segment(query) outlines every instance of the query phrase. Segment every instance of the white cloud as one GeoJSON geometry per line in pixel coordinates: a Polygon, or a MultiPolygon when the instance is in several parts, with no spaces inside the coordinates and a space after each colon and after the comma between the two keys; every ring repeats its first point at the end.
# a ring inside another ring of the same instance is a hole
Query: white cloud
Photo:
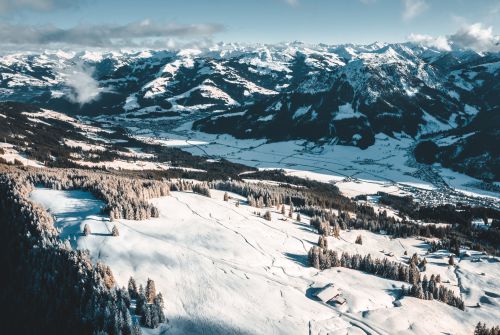
{"type": "Polygon", "coordinates": [[[479,52],[486,51],[500,51],[500,36],[494,35],[492,27],[485,27],[480,23],[475,23],[470,25],[462,27],[458,32],[450,36],[449,39],[453,44],[459,47],[472,49],[479,52]]]}
{"type": "Polygon", "coordinates": [[[494,34],[492,27],[486,27],[480,23],[476,23],[469,25],[465,25],[452,35],[446,36],[440,36],[434,37],[429,35],[419,34],[410,34],[407,39],[411,42],[418,43],[430,47],[445,51],[450,51],[454,47],[462,49],[470,49],[478,52],[493,51],[500,51],[500,36],[494,34]]]}
{"type": "Polygon", "coordinates": [[[50,11],[54,10],[61,9],[78,6],[81,1],[77,0],[0,0],[0,12],[4,13],[24,10],[35,11],[50,11]]]}
{"type": "Polygon", "coordinates": [[[284,1],[289,5],[293,7],[295,7],[299,5],[299,0],[282,0],[284,1]]]}
{"type": "Polygon", "coordinates": [[[429,6],[425,0],[403,0],[404,9],[402,15],[403,19],[407,21],[411,20],[426,11],[429,7],[429,6]]]}
{"type": "Polygon", "coordinates": [[[63,73],[65,77],[65,83],[70,89],[67,94],[68,100],[82,105],[93,101],[99,99],[100,93],[107,91],[109,92],[109,89],[99,87],[99,83],[93,77],[94,68],[86,67],[81,64],[78,64],[74,67],[67,70],[63,73]]]}
{"type": "Polygon", "coordinates": [[[214,24],[192,24],[162,23],[145,20],[138,22],[134,22],[122,25],[79,25],[66,29],[59,28],[52,25],[35,26],[5,23],[0,23],[0,44],[11,46],[55,46],[63,45],[98,47],[147,46],[152,45],[160,45],[174,38],[181,38],[185,40],[191,38],[197,39],[210,37],[224,28],[220,25],[214,24]]]}
{"type": "Polygon", "coordinates": [[[429,35],[421,34],[410,34],[407,39],[411,42],[417,43],[429,47],[444,51],[451,51],[451,47],[448,41],[447,37],[443,36],[434,37],[429,35]]]}

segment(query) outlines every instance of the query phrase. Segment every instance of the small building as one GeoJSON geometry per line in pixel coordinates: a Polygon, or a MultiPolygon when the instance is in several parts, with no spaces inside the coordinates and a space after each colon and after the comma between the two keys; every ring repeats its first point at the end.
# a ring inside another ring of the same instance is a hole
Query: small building
{"type": "Polygon", "coordinates": [[[336,298],[340,295],[340,293],[339,289],[332,284],[329,284],[315,294],[315,296],[318,298],[322,301],[326,303],[336,298]]]}

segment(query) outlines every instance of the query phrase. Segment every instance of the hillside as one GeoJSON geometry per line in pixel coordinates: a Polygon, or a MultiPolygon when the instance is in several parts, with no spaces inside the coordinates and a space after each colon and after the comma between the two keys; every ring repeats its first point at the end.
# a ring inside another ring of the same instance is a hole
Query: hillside
{"type": "Polygon", "coordinates": [[[56,226],[61,227],[61,235],[74,241],[77,248],[89,249],[93,261],[103,261],[110,265],[120,285],[125,285],[131,275],[143,282],[150,276],[157,282],[157,288],[165,293],[168,323],[154,332],[173,334],[255,334],[266,333],[287,334],[362,333],[381,334],[426,334],[440,332],[459,334],[471,334],[478,320],[494,325],[497,319],[499,301],[494,282],[498,275],[498,259],[476,256],[483,259],[476,263],[473,258],[463,256],[455,268],[448,266],[448,254],[442,251],[427,253],[428,245],[415,238],[399,239],[358,230],[342,231],[339,238],[328,237],[329,245],[335,250],[379,257],[390,255],[391,260],[405,263],[414,252],[428,260],[424,275],[438,274],[453,291],[462,293],[467,306],[465,312],[437,301],[428,301],[400,296],[401,282],[376,277],[359,271],[342,268],[320,271],[307,266],[307,252],[319,237],[304,214],[301,222],[285,218],[273,207],[270,222],[255,214],[269,210],[249,207],[241,196],[230,193],[228,202],[223,201],[223,192],[212,190],[209,198],[187,192],[173,192],[171,196],[151,200],[159,209],[159,218],[138,222],[120,220],[111,224],[107,218],[98,214],[100,203],[75,191],[61,191],[38,189],[33,192],[31,198],[49,209],[57,217],[56,226]],[[344,305],[325,304],[314,297],[314,293],[332,283],[339,288],[346,301],[344,305]],[[89,224],[92,232],[89,236],[78,236],[84,224],[89,224]],[[112,224],[118,227],[121,236],[114,237],[110,235],[112,224]],[[363,245],[354,243],[357,235],[363,236],[363,245]],[[239,207],[234,206],[236,201],[241,202],[239,207]]]}

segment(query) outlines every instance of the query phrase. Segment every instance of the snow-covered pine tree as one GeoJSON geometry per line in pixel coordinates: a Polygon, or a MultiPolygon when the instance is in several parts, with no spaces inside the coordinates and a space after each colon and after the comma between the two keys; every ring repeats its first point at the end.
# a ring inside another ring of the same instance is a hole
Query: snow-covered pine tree
{"type": "Polygon", "coordinates": [[[145,307],[147,303],[146,297],[142,288],[142,284],[139,289],[139,291],[138,295],[136,299],[136,303],[135,314],[138,315],[142,316],[143,315],[145,311],[145,307]]]}
{"type": "Polygon", "coordinates": [[[146,290],[145,293],[147,303],[151,304],[152,303],[154,302],[154,298],[156,297],[156,293],[155,284],[153,280],[148,278],[146,286],[146,290]]]}
{"type": "Polygon", "coordinates": [[[326,237],[322,235],[319,238],[318,242],[318,246],[323,249],[328,249],[328,241],[326,237]]]}
{"type": "Polygon", "coordinates": [[[90,228],[88,224],[85,224],[83,230],[83,234],[84,236],[88,236],[92,233],[91,232],[90,228]]]}

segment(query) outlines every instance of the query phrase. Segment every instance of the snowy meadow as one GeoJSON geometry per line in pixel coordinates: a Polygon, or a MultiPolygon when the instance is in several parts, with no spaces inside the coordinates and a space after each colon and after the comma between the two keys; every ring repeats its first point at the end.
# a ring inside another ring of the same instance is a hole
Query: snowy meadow
{"type": "Polygon", "coordinates": [[[48,209],[54,217],[62,239],[68,239],[75,248],[89,250],[93,261],[101,261],[109,265],[119,285],[124,287],[131,275],[142,283],[151,277],[165,298],[165,313],[169,322],[154,330],[142,329],[146,334],[271,334],[429,334],[438,333],[471,334],[478,321],[494,324],[499,319],[500,301],[500,264],[497,258],[469,252],[452,266],[448,265],[448,253],[441,251],[428,253],[429,244],[418,238],[397,239],[365,231],[341,231],[339,238],[328,236],[329,247],[334,250],[389,258],[394,261],[406,263],[414,252],[427,259],[426,275],[439,274],[443,283],[464,298],[466,307],[463,311],[437,301],[428,301],[400,295],[402,282],[380,278],[360,271],[338,267],[320,271],[307,265],[307,252],[318,240],[318,233],[309,223],[309,218],[303,214],[300,222],[282,215],[276,208],[251,208],[241,196],[229,192],[229,201],[224,201],[224,191],[211,190],[211,198],[188,192],[174,192],[169,196],[149,200],[159,209],[159,217],[141,221],[119,220],[112,222],[99,211],[104,204],[85,192],[35,189],[30,198],[48,209]],[[346,303],[338,304],[322,301],[315,295],[332,284],[338,289],[346,303]],[[92,232],[87,236],[81,234],[86,223],[92,232]],[[112,236],[110,228],[115,224],[120,236],[112,236]],[[272,220],[266,220],[261,216],[269,209],[272,220]],[[362,246],[354,242],[360,234],[363,240],[362,246]]]}

